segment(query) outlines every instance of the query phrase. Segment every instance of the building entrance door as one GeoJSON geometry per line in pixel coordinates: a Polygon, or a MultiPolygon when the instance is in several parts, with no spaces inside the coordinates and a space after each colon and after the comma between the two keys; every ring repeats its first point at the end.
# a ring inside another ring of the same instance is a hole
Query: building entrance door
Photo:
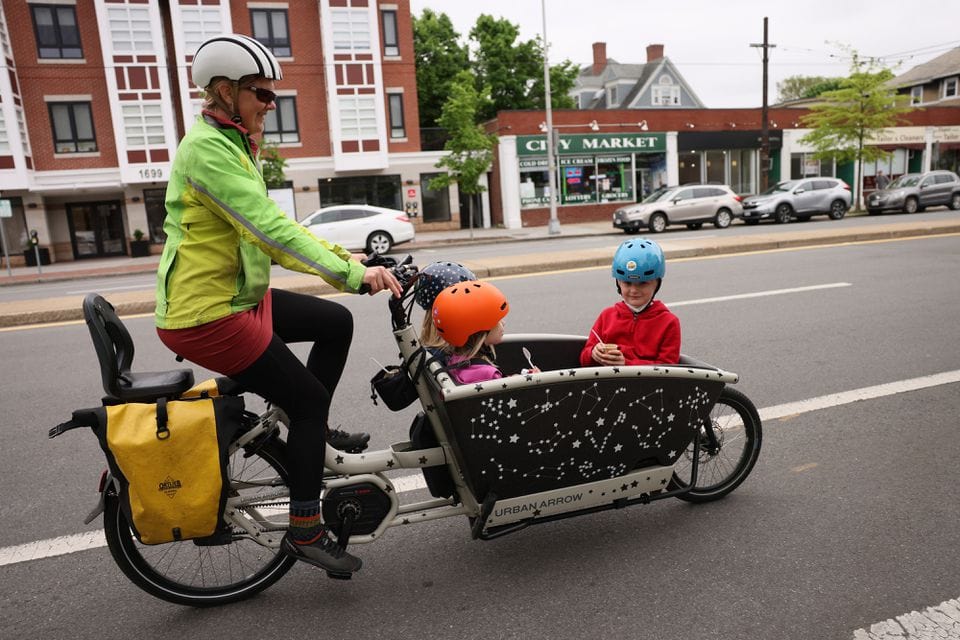
{"type": "Polygon", "coordinates": [[[123,228],[123,217],[121,203],[117,201],[104,202],[76,203],[67,204],[67,214],[75,259],[126,255],[126,245],[123,228]]]}

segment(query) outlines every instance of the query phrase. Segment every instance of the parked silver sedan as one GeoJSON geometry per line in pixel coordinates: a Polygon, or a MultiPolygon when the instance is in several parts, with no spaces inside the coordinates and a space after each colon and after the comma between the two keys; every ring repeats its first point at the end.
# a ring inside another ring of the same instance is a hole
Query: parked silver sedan
{"type": "Polygon", "coordinates": [[[843,218],[851,204],[852,198],[849,186],[842,180],[830,177],[816,177],[778,182],[760,194],[745,198],[743,204],[744,211],[743,218],[747,224],[756,224],[762,219],[772,219],[778,223],[785,223],[794,218],[802,221],[807,220],[814,215],[825,214],[835,221],[843,218]]]}

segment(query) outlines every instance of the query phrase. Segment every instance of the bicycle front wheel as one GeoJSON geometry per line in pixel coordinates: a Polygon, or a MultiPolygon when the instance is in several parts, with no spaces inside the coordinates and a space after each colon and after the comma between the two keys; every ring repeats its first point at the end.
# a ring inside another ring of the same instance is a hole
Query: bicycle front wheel
{"type": "Polygon", "coordinates": [[[694,456],[699,456],[696,483],[689,492],[676,496],[682,500],[697,503],[708,502],[724,497],[742,483],[750,473],[759,455],[762,436],[761,421],[754,405],[743,393],[725,386],[710,414],[708,426],[713,429],[719,446],[715,450],[711,450],[702,431],[698,448],[692,442],[676,462],[670,490],[689,487],[694,456]]]}
{"type": "Polygon", "coordinates": [[[228,470],[231,486],[228,511],[232,510],[229,531],[215,541],[185,541],[156,545],[142,545],[135,536],[115,494],[108,494],[104,516],[106,541],[114,560],[127,577],[140,588],[154,596],[173,603],[201,607],[226,604],[247,598],[267,588],[285,574],[295,562],[281,551],[279,543],[288,523],[288,479],[281,442],[273,441],[251,451],[237,450],[230,458],[228,470]]]}

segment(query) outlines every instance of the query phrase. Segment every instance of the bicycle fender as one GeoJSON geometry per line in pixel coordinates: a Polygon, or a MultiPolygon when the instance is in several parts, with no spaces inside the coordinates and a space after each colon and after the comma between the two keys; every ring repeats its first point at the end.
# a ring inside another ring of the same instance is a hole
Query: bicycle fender
{"type": "Polygon", "coordinates": [[[115,492],[117,490],[116,481],[108,470],[104,470],[101,475],[98,490],[98,498],[97,503],[84,519],[82,523],[88,524],[105,511],[105,502],[106,490],[108,486],[112,486],[115,492]]]}

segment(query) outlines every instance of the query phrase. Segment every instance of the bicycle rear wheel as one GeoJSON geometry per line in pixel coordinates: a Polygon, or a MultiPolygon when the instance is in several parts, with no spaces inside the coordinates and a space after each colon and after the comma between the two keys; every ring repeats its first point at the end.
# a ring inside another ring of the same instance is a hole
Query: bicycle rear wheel
{"type": "Polygon", "coordinates": [[[295,562],[281,551],[279,544],[288,523],[288,480],[282,443],[273,441],[251,451],[238,450],[230,458],[228,472],[231,484],[228,505],[238,503],[228,536],[211,544],[199,544],[193,540],[157,545],[142,545],[135,536],[115,494],[108,494],[104,516],[104,525],[107,544],[115,562],[132,582],[151,595],[173,603],[200,607],[221,605],[247,598],[267,588],[285,574],[295,562]]]}
{"type": "Polygon", "coordinates": [[[689,487],[694,456],[699,456],[697,482],[689,492],[676,496],[682,500],[695,503],[709,502],[724,497],[742,483],[750,473],[759,455],[762,437],[761,421],[754,405],[743,393],[725,386],[710,414],[709,422],[720,446],[714,451],[710,451],[703,432],[696,453],[692,442],[677,461],[669,489],[689,487]]]}

